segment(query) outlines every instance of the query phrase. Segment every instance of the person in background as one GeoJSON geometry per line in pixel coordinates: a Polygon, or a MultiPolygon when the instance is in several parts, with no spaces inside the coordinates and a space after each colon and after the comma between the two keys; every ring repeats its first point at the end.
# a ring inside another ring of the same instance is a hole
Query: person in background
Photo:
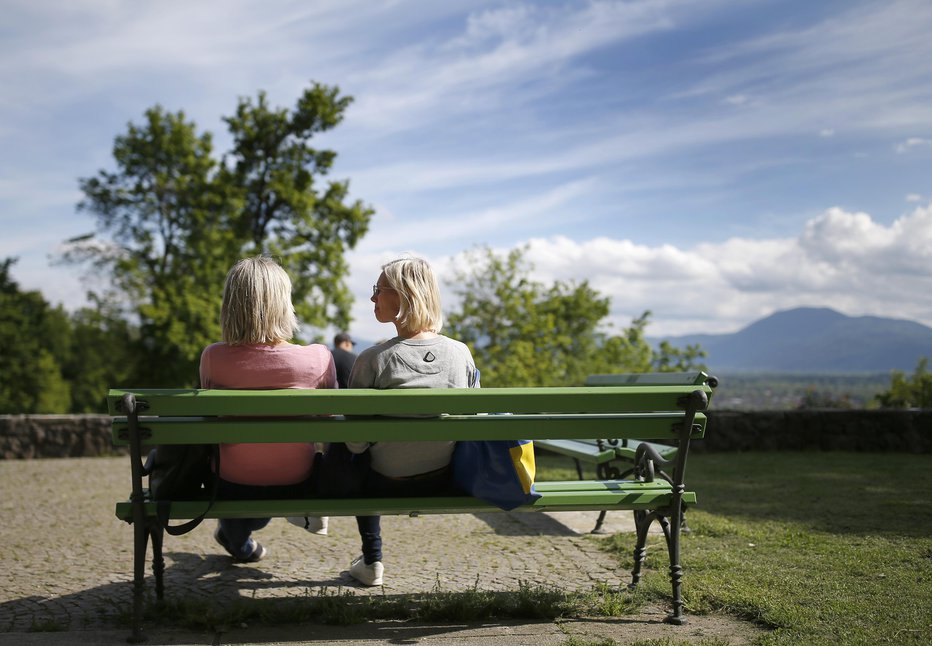
{"type": "Polygon", "coordinates": [[[348,382],[351,371],[357,357],[356,353],[353,350],[355,344],[350,335],[344,332],[340,332],[334,336],[332,355],[336,366],[337,380],[340,388],[344,389],[348,387],[348,382]]]}
{"type": "MultiPolygon", "coordinates": [[[[439,334],[442,324],[441,304],[437,281],[429,263],[419,258],[403,258],[385,264],[373,288],[374,315],[377,321],[395,325],[396,337],[364,350],[356,360],[349,381],[349,388],[461,388],[478,387],[479,374],[468,347],[463,343],[439,334]]],[[[362,493],[369,496],[440,495],[454,491],[449,467],[455,442],[450,441],[431,442],[352,442],[344,445],[355,457],[368,456],[369,468],[364,473],[362,493]]],[[[383,581],[382,544],[379,516],[362,516],[357,518],[363,554],[351,562],[349,574],[366,586],[382,585],[383,581]]]]}
{"type": "MultiPolygon", "coordinates": [[[[323,344],[299,345],[290,342],[299,328],[291,298],[291,280],[285,271],[271,258],[260,256],[240,260],[229,270],[224,287],[221,314],[222,341],[204,348],[200,360],[200,386],[211,389],[337,388],[334,358],[323,344]]],[[[315,448],[313,442],[260,444],[244,443],[220,445],[220,479],[219,498],[254,499],[306,496],[314,466],[315,448]]],[[[215,540],[238,562],[257,562],[266,555],[267,549],[250,536],[252,532],[264,527],[270,522],[269,518],[252,519],[220,519],[214,535],[215,540]]]]}

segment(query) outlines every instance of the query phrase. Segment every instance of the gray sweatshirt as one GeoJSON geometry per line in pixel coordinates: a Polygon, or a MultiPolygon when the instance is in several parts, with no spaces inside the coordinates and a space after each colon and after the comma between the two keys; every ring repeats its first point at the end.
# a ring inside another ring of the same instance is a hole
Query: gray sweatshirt
{"type": "MultiPolygon", "coordinates": [[[[356,360],[349,381],[350,388],[392,389],[397,388],[461,388],[478,387],[479,376],[468,346],[443,335],[427,339],[407,340],[397,337],[363,351],[356,360]]],[[[372,470],[389,477],[406,477],[436,470],[449,464],[455,443],[451,441],[433,442],[380,442],[375,444],[348,442],[347,447],[356,454],[370,448],[372,470]]]]}

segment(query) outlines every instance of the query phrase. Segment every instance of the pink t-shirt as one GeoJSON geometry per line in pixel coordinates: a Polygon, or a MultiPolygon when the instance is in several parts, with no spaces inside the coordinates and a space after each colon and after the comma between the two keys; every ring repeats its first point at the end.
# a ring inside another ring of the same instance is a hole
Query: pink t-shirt
{"type": "MultiPolygon", "coordinates": [[[[203,350],[200,361],[200,383],[202,388],[223,389],[337,388],[335,367],[331,353],[326,346],[318,344],[303,346],[285,343],[274,346],[262,345],[229,345],[225,343],[214,343],[203,350]]],[[[309,477],[313,466],[314,450],[313,443],[286,443],[266,444],[241,443],[220,445],[220,470],[222,479],[236,483],[250,485],[286,485],[300,483],[309,477]]]]}

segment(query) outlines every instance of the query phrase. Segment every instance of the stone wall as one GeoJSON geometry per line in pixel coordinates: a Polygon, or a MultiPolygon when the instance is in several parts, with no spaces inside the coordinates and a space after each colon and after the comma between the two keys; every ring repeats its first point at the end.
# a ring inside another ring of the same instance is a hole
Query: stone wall
{"type": "Polygon", "coordinates": [[[846,450],[855,451],[931,453],[932,449],[932,410],[831,410],[748,411],[709,410],[706,437],[692,445],[698,451],[801,450],[820,451],[846,450]]]}
{"type": "MultiPolygon", "coordinates": [[[[709,416],[706,438],[693,444],[693,451],[805,450],[820,451],[843,450],[856,451],[932,453],[932,410],[885,411],[843,410],[771,411],[712,411],[709,416]]],[[[105,415],[4,415],[0,415],[0,459],[94,456],[126,452],[111,445],[110,417],[105,415]]]]}
{"type": "Polygon", "coordinates": [[[111,417],[107,415],[0,415],[0,459],[52,458],[97,456],[125,452],[114,448],[111,441],[111,417]]]}

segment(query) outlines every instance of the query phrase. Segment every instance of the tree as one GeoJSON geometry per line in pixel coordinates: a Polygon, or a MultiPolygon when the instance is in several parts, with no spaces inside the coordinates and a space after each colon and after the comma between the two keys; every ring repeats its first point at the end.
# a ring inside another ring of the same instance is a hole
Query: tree
{"type": "Polygon", "coordinates": [[[8,258],[0,262],[0,376],[0,413],[22,414],[33,413],[63,413],[68,411],[70,403],[69,385],[63,377],[59,357],[67,352],[69,333],[67,314],[60,308],[52,308],[37,291],[22,292],[8,271],[16,259],[8,258]]]}
{"type": "Polygon", "coordinates": [[[147,111],[144,126],[130,125],[126,134],[116,138],[113,153],[118,172],[99,171],[98,176],[80,181],[85,197],[78,209],[96,214],[99,238],[92,235],[74,241],[66,260],[89,263],[98,275],[110,275],[111,283],[101,292],[91,292],[92,299],[123,304],[125,316],[137,319],[142,337],[136,349],[146,371],[138,376],[140,385],[190,385],[195,375],[191,365],[207,340],[217,338],[219,331],[215,303],[223,286],[217,284],[222,260],[234,254],[235,245],[224,225],[224,214],[230,211],[229,197],[216,180],[217,162],[212,159],[211,136],[197,134],[194,124],[186,121],[183,113],[167,114],[158,106],[147,111]]]}
{"type": "Polygon", "coordinates": [[[822,391],[813,386],[808,386],[796,408],[800,410],[829,409],[851,409],[854,407],[848,394],[836,395],[830,392],[822,391]]]}
{"type": "Polygon", "coordinates": [[[932,373],[928,372],[929,358],[924,356],[919,361],[913,374],[910,379],[901,371],[892,371],[891,386],[888,391],[879,394],[875,397],[882,408],[932,408],[932,373]]]}
{"type": "Polygon", "coordinates": [[[197,382],[196,365],[203,346],[219,339],[219,310],[224,276],[236,259],[261,253],[275,256],[292,276],[297,313],[307,325],[348,327],[351,300],[344,280],[348,270],[343,256],[366,232],[373,211],[358,201],[347,204],[348,182],[332,181],[320,188],[314,178],[328,174],[336,153],[310,147],[312,135],[331,129],[339,123],[352,98],[340,96],[338,88],[314,84],[298,100],[293,111],[270,108],[262,91],[255,102],[240,98],[235,115],[224,119],[232,137],[232,148],[217,161],[210,134],[200,134],[183,112],[167,113],[158,105],[146,112],[143,126],[130,125],[126,134],[116,138],[113,150],[117,170],[80,180],[84,198],[78,208],[96,215],[97,233],[73,240],[66,261],[89,264],[96,272],[112,277],[112,286],[92,295],[102,301],[123,303],[125,314],[138,320],[140,335],[138,346],[140,372],[132,378],[136,385],[167,386],[192,385],[197,382]]]}
{"type": "Polygon", "coordinates": [[[684,372],[692,370],[707,370],[706,366],[700,360],[707,356],[707,352],[698,344],[688,344],[685,349],[677,348],[664,339],[659,345],[653,360],[653,369],[658,372],[684,372]]]}
{"type": "Polygon", "coordinates": [[[469,346],[480,369],[482,383],[488,387],[580,385],[588,374],[608,372],[644,372],[650,368],[652,353],[643,333],[649,313],[637,319],[622,334],[613,335],[600,331],[600,323],[609,313],[609,299],[602,297],[584,281],[580,283],[557,282],[549,287],[529,278],[532,268],[524,259],[525,249],[515,249],[502,258],[486,247],[468,253],[467,269],[456,273],[454,292],[460,297],[460,310],[447,315],[447,329],[452,336],[461,340],[469,346]]]}
{"type": "Polygon", "coordinates": [[[63,364],[63,375],[69,381],[71,389],[71,413],[106,413],[106,394],[109,388],[132,386],[137,373],[136,358],[138,354],[138,330],[121,317],[119,310],[114,304],[97,300],[91,307],[82,308],[71,315],[71,345],[69,354],[63,364]]]}

